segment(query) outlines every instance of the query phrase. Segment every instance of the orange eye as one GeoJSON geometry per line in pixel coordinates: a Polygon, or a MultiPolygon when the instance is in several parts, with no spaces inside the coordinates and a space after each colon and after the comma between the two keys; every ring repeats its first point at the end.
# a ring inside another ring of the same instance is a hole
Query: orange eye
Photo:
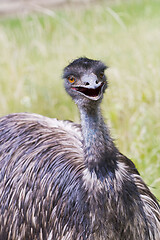
{"type": "Polygon", "coordinates": [[[73,76],[69,76],[68,79],[68,80],[70,83],[74,83],[75,82],[75,78],[73,76]]]}
{"type": "Polygon", "coordinates": [[[101,79],[104,77],[104,72],[103,71],[99,73],[101,74],[99,75],[101,79]]]}

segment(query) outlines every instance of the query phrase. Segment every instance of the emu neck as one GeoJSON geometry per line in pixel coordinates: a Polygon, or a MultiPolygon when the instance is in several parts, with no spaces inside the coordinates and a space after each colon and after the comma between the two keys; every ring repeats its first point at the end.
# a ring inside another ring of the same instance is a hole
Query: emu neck
{"type": "Polygon", "coordinates": [[[109,135],[108,131],[101,114],[100,108],[101,107],[97,106],[95,107],[90,109],[86,108],[80,110],[81,119],[81,123],[83,139],[83,144],[85,163],[91,172],[93,170],[97,171],[101,170],[101,168],[112,168],[112,164],[110,160],[111,158],[112,152],[114,152],[114,145],[109,135]]]}

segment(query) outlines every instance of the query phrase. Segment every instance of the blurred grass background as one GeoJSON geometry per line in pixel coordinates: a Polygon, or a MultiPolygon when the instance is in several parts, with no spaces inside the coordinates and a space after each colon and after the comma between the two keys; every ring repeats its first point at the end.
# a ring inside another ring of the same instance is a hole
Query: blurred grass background
{"type": "Polygon", "coordinates": [[[75,58],[82,56],[86,56],[94,59],[101,59],[110,67],[107,71],[109,86],[104,98],[102,106],[103,114],[111,129],[112,135],[121,152],[133,160],[146,183],[150,186],[152,192],[160,199],[160,13],[159,0],[132,0],[126,1],[123,0],[119,1],[103,1],[93,4],[89,7],[78,6],[78,8],[70,6],[53,10],[36,6],[37,13],[9,18],[0,18],[0,116],[14,112],[33,112],[52,117],[56,117],[60,119],[68,119],[79,122],[78,110],[64,90],[61,78],[62,70],[67,64],[75,58]]]}

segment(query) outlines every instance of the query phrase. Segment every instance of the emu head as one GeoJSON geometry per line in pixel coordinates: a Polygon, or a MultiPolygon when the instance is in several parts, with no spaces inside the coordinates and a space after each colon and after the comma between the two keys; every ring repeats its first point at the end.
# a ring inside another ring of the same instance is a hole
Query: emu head
{"type": "Polygon", "coordinates": [[[63,75],[65,88],[68,93],[72,98],[78,106],[89,106],[96,105],[96,103],[100,103],[103,97],[104,92],[107,87],[107,82],[106,77],[104,73],[105,69],[107,68],[105,64],[100,61],[88,59],[89,58],[80,58],[75,60],[66,67],[65,67],[63,75]]]}

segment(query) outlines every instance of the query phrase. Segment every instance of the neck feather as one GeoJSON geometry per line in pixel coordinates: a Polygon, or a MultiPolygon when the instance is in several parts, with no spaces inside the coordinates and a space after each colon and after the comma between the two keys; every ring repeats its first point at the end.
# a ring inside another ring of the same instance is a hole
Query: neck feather
{"type": "Polygon", "coordinates": [[[93,170],[97,171],[101,170],[105,168],[105,172],[106,174],[106,169],[109,170],[115,167],[115,158],[114,154],[116,149],[109,135],[109,132],[103,120],[99,106],[96,106],[98,107],[88,109],[86,108],[80,110],[83,140],[83,144],[85,163],[91,172],[93,170]]]}

